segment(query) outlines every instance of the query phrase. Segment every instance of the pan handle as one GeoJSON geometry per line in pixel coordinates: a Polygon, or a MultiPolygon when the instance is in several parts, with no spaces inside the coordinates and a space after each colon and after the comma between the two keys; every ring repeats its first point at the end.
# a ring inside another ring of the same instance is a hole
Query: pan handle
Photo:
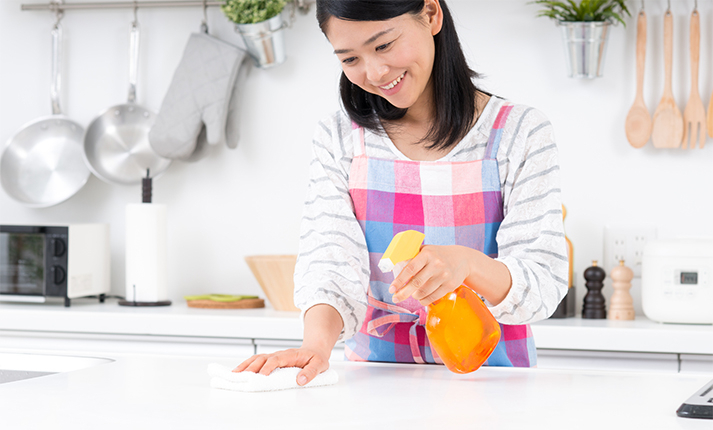
{"type": "Polygon", "coordinates": [[[140,32],[138,22],[134,20],[131,30],[130,35],[129,58],[129,87],[128,100],[130,103],[134,103],[136,99],[136,90],[138,70],[139,50],[139,44],[140,32]]]}
{"type": "Polygon", "coordinates": [[[53,116],[62,114],[60,104],[61,78],[61,55],[62,31],[59,23],[56,23],[51,31],[52,39],[51,82],[50,92],[52,109],[53,116]]]}

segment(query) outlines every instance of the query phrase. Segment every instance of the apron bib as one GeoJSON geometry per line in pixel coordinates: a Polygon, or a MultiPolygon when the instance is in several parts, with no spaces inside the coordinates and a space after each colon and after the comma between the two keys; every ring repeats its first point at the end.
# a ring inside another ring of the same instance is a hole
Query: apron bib
{"type": "MultiPolygon", "coordinates": [[[[365,321],[358,333],[346,342],[345,354],[349,360],[412,363],[443,363],[430,346],[425,330],[427,310],[415,299],[409,298],[396,305],[392,303],[388,288],[393,279],[393,273],[382,273],[378,268],[378,262],[395,234],[410,229],[425,233],[425,245],[462,245],[478,250],[493,258],[497,256],[496,234],[503,218],[503,210],[498,163],[496,158],[503,127],[513,105],[504,104],[500,109],[490,133],[484,159],[464,162],[440,162],[380,159],[366,156],[363,129],[353,124],[353,136],[358,142],[350,170],[349,191],[354,204],[356,217],[365,235],[369,253],[371,275],[367,294],[368,304],[365,321]]],[[[499,343],[484,365],[499,366],[534,367],[536,362],[535,346],[529,325],[501,325],[501,337],[499,343]]]]}

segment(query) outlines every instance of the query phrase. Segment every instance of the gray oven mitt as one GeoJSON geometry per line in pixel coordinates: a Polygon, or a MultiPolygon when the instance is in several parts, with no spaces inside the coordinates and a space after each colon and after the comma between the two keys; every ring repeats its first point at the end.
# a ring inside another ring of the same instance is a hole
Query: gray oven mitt
{"type": "MultiPolygon", "coordinates": [[[[249,56],[246,55],[241,63],[229,102],[225,133],[225,142],[228,148],[233,149],[237,147],[239,140],[239,125],[242,102],[241,93],[249,72],[252,68],[252,62],[249,56]]],[[[194,151],[189,157],[182,159],[182,161],[193,162],[200,160],[208,155],[209,148],[206,136],[206,129],[204,125],[201,130],[197,138],[197,144],[194,151]]]]}
{"type": "Polygon", "coordinates": [[[204,33],[191,33],[182,58],[175,72],[154,124],[149,133],[149,140],[152,148],[160,156],[171,159],[188,159],[196,148],[199,133],[205,126],[206,141],[210,144],[217,144],[225,142],[226,119],[228,114],[228,106],[239,68],[245,57],[245,51],[204,33]]]}

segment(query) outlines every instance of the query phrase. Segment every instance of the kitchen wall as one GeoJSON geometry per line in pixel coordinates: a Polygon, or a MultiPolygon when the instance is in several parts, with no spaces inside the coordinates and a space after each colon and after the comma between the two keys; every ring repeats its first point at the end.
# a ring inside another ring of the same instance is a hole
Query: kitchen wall
{"type": "MultiPolygon", "coordinates": [[[[537,7],[522,0],[448,0],[456,17],[463,46],[473,68],[484,75],[479,86],[516,102],[532,105],[545,113],[553,123],[560,152],[563,200],[569,210],[565,228],[574,245],[578,307],[585,292],[581,272],[603,254],[603,234],[605,225],[631,226],[654,225],[659,237],[713,235],[713,139],[704,150],[656,150],[650,143],[641,150],[630,147],[624,135],[624,120],[634,98],[636,17],[641,2],[629,2],[634,16],[611,31],[603,79],[583,80],[567,78],[560,34],[552,21],[535,17],[537,7]]],[[[297,14],[293,27],[287,30],[287,63],[270,70],[252,69],[243,92],[242,138],[237,150],[214,147],[207,158],[195,163],[175,162],[154,184],[154,201],[169,205],[169,281],[172,300],[192,293],[262,293],[242,258],[246,255],[296,253],[299,222],[305,192],[312,134],[317,121],[339,107],[337,96],[338,64],[316,23],[313,6],[308,16],[297,14]]],[[[106,107],[126,101],[128,32],[133,15],[131,10],[68,11],[62,21],[66,36],[63,97],[64,113],[85,125],[106,107]]],[[[0,0],[0,141],[7,141],[24,123],[50,112],[49,95],[50,30],[55,18],[50,12],[20,12],[21,0],[0,0]]],[[[43,209],[25,208],[0,191],[0,223],[109,222],[112,230],[112,294],[124,294],[124,205],[140,201],[140,187],[108,185],[93,176],[81,191],[63,204],[43,209]]],[[[139,18],[143,32],[137,102],[157,112],[190,33],[198,30],[202,15],[201,8],[139,9],[139,18]]],[[[652,114],[661,97],[663,85],[662,21],[666,1],[645,1],[649,22],[644,97],[652,114]]],[[[690,89],[688,50],[688,23],[694,0],[671,1],[675,22],[673,90],[680,109],[684,109],[690,89]]],[[[701,0],[701,53],[700,92],[707,107],[713,86],[713,2],[701,0]]],[[[217,8],[208,9],[210,33],[239,46],[243,43],[217,8]]],[[[635,279],[633,294],[638,298],[641,283],[635,279]]],[[[610,286],[603,291],[608,298],[612,291],[610,286]]]]}

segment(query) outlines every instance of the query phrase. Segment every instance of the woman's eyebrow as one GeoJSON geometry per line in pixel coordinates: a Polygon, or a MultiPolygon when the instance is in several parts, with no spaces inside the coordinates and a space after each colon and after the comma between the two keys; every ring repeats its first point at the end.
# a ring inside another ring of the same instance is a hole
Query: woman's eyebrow
{"type": "MultiPolygon", "coordinates": [[[[379,32],[374,35],[365,41],[362,46],[367,45],[374,42],[375,41],[380,37],[394,30],[395,29],[391,28],[379,32]]],[[[339,50],[334,50],[334,54],[342,54],[347,53],[352,51],[352,49],[337,49],[339,50]]]]}

